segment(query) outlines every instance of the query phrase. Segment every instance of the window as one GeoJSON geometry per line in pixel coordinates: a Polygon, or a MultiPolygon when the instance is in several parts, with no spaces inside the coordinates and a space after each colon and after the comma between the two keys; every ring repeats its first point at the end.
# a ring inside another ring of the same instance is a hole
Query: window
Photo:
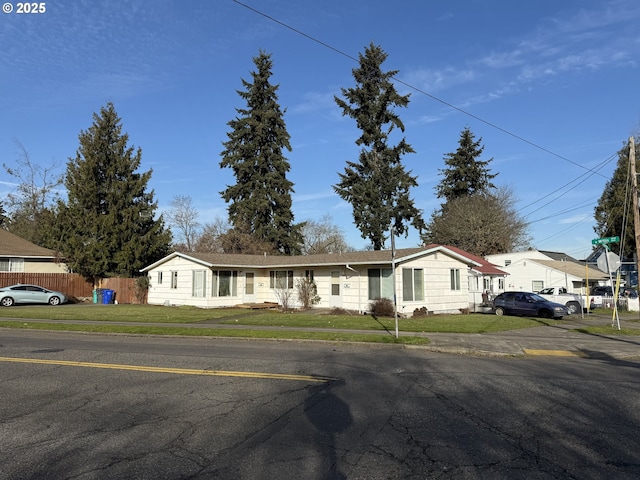
{"type": "Polygon", "coordinates": [[[491,285],[492,282],[490,281],[493,280],[489,277],[484,277],[483,282],[483,290],[487,291],[491,291],[492,290],[491,285]]]}
{"type": "Polygon", "coordinates": [[[314,271],[312,270],[305,270],[305,278],[310,282],[314,282],[314,271]]]}
{"type": "Polygon", "coordinates": [[[178,276],[178,272],[176,271],[171,271],[171,287],[172,289],[176,289],[177,287],[178,276]]]}
{"type": "Polygon", "coordinates": [[[501,291],[503,291],[505,287],[505,282],[504,278],[499,278],[498,281],[498,289],[501,291]]]}
{"type": "Polygon", "coordinates": [[[238,271],[222,271],[213,271],[212,288],[212,296],[218,297],[237,296],[237,283],[238,271]]]}
{"type": "Polygon", "coordinates": [[[281,271],[270,271],[270,288],[273,289],[275,288],[280,289],[293,289],[293,270],[281,271]]]}
{"type": "Polygon", "coordinates": [[[206,295],[206,270],[198,270],[192,272],[192,296],[198,298],[204,298],[206,295]]]}
{"type": "Polygon", "coordinates": [[[403,301],[419,301],[424,300],[424,284],[423,269],[417,269],[403,268],[402,272],[403,292],[403,301]]]}
{"type": "Polygon", "coordinates": [[[160,270],[157,275],[157,283],[158,285],[162,284],[163,274],[162,270],[161,272],[160,270]]]}
{"type": "Polygon", "coordinates": [[[532,291],[535,292],[542,290],[544,287],[544,281],[540,280],[533,280],[532,283],[532,291]]]}
{"type": "Polygon", "coordinates": [[[460,270],[458,269],[450,269],[450,274],[451,290],[459,291],[461,289],[460,274],[460,270]]]}
{"type": "Polygon", "coordinates": [[[391,300],[394,298],[393,287],[392,269],[388,268],[381,269],[377,268],[368,270],[368,299],[373,300],[381,298],[387,298],[391,300]]]}
{"type": "Polygon", "coordinates": [[[340,276],[341,272],[339,271],[332,271],[331,274],[331,295],[334,296],[339,296],[340,294],[340,276]]]}
{"type": "Polygon", "coordinates": [[[5,272],[24,272],[24,258],[6,258],[4,259],[0,259],[0,271],[5,272]]]}
{"type": "Polygon", "coordinates": [[[511,260],[505,260],[505,266],[507,266],[511,265],[512,261],[511,263],[511,260]]]}

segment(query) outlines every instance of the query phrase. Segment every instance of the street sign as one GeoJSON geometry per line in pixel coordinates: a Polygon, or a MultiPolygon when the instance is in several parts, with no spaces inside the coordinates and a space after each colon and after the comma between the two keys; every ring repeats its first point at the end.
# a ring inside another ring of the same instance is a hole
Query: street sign
{"type": "Polygon", "coordinates": [[[592,240],[592,245],[604,245],[612,243],[617,243],[621,240],[619,236],[614,236],[612,237],[606,237],[592,240]]]}

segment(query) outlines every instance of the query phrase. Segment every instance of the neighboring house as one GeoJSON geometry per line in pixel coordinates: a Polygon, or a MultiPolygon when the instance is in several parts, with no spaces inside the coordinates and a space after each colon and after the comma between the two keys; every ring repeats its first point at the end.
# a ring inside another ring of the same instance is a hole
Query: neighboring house
{"type": "Polygon", "coordinates": [[[486,259],[509,274],[504,290],[529,291],[537,292],[546,287],[561,286],[566,288],[567,292],[586,295],[591,286],[598,285],[609,280],[608,274],[575,259],[568,255],[556,252],[530,250],[521,252],[514,252],[503,254],[488,255],[486,259]]]}
{"type": "Polygon", "coordinates": [[[382,297],[392,299],[394,295],[393,267],[395,262],[395,289],[399,314],[411,316],[415,309],[426,307],[432,313],[458,313],[469,308],[469,276],[472,268],[479,267],[479,263],[446,246],[434,245],[428,247],[397,249],[394,261],[390,250],[297,256],[181,253],[176,252],[143,269],[149,276],[148,304],[161,305],[190,305],[207,308],[269,302],[280,303],[281,295],[289,295],[291,306],[300,306],[295,287],[297,280],[307,277],[315,282],[320,302],[315,306],[321,308],[340,308],[361,312],[368,312],[371,301],[382,297]]]}
{"type": "Polygon", "coordinates": [[[487,260],[452,246],[445,247],[475,262],[477,264],[470,268],[468,279],[469,300],[471,311],[478,311],[480,306],[485,306],[490,303],[491,299],[498,294],[504,291],[506,278],[509,274],[487,260]]]}
{"type": "Polygon", "coordinates": [[[65,264],[59,261],[59,258],[53,250],[40,247],[18,236],[3,229],[0,229],[0,272],[49,273],[66,273],[67,269],[65,264]]]}

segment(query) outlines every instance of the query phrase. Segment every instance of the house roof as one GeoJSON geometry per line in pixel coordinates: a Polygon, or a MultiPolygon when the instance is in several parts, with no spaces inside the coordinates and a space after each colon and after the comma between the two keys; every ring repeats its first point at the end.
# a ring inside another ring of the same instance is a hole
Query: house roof
{"type": "Polygon", "coordinates": [[[587,275],[590,280],[602,280],[609,279],[609,275],[606,273],[598,269],[590,266],[587,272],[585,264],[570,261],[548,260],[543,260],[533,259],[528,261],[534,262],[567,274],[582,279],[587,279],[587,275]]]}
{"type": "MultiPolygon", "coordinates": [[[[204,266],[261,268],[268,267],[314,267],[336,265],[342,265],[391,264],[393,260],[391,250],[379,250],[377,251],[365,251],[328,254],[284,256],[280,255],[217,254],[213,253],[203,253],[191,252],[187,253],[175,252],[149,266],[145,267],[141,271],[147,271],[173,258],[178,257],[189,259],[204,266]]],[[[402,263],[427,254],[438,252],[442,252],[461,261],[475,268],[480,264],[472,259],[444,246],[434,245],[425,247],[399,249],[395,250],[395,263],[402,263]]]]}
{"type": "Polygon", "coordinates": [[[564,260],[574,262],[578,262],[578,260],[564,253],[560,252],[556,252],[539,250],[539,252],[547,256],[551,259],[555,261],[562,261],[564,260]]]}
{"type": "MultiPolygon", "coordinates": [[[[487,260],[483,258],[469,253],[463,250],[453,246],[446,246],[447,249],[451,250],[460,254],[474,261],[480,265],[474,266],[473,269],[482,274],[490,276],[492,275],[503,276],[509,275],[509,273],[499,269],[497,266],[491,263],[487,260]]],[[[436,244],[432,244],[431,246],[436,246],[436,244]]]]}
{"type": "Polygon", "coordinates": [[[37,246],[37,245],[1,228],[0,230],[0,256],[3,257],[40,258],[55,258],[55,252],[52,250],[37,246]]]}

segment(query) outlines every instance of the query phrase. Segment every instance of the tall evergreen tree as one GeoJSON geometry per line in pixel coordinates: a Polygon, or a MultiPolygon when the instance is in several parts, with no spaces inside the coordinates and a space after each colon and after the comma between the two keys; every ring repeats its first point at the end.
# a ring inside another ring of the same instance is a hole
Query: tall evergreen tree
{"type": "Polygon", "coordinates": [[[108,103],[93,118],[94,122],[90,128],[79,135],[80,144],[75,157],[68,160],[65,184],[68,194],[67,203],[60,201],[58,205],[58,239],[67,263],[72,270],[91,280],[106,276],[139,276],[140,269],[160,259],[170,251],[171,233],[165,229],[163,218],[154,218],[157,205],[153,198],[153,191],[148,192],[146,187],[153,171],[138,173],[141,161],[141,150],[128,146],[128,134],[122,132],[121,122],[112,103],[108,103]]]}
{"type": "Polygon", "coordinates": [[[285,126],[284,113],[278,103],[277,91],[280,86],[271,84],[272,66],[271,55],[261,51],[253,60],[257,70],[251,73],[253,82],[242,80],[245,91],[236,92],[246,101],[246,108],[235,109],[239,116],[227,123],[231,129],[227,134],[228,140],[223,143],[225,149],[221,153],[220,168],[232,168],[237,184],[228,186],[221,194],[228,205],[229,220],[238,233],[251,235],[259,242],[269,242],[280,252],[286,254],[299,253],[302,242],[301,226],[295,224],[292,203],[293,183],[285,176],[291,167],[283,153],[284,149],[291,151],[290,138],[285,126]]]}
{"type": "Polygon", "coordinates": [[[489,163],[494,159],[480,160],[485,147],[481,144],[482,138],[475,141],[475,137],[468,126],[460,134],[458,150],[454,153],[447,153],[444,158],[447,168],[439,170],[444,177],[436,188],[438,197],[443,198],[448,202],[460,197],[477,193],[487,193],[495,187],[490,181],[498,175],[489,172],[489,163]]]}
{"type": "Polygon", "coordinates": [[[486,255],[505,252],[526,247],[530,241],[527,222],[519,215],[514,207],[515,201],[512,191],[505,187],[498,188],[491,182],[497,175],[490,172],[489,163],[494,159],[480,160],[485,147],[481,144],[482,139],[477,140],[467,126],[460,134],[457,152],[445,154],[444,160],[448,168],[440,170],[444,178],[436,188],[439,197],[445,200],[439,209],[434,211],[421,238],[424,243],[435,243],[456,246],[471,253],[482,257],[486,255]]]}
{"type": "Polygon", "coordinates": [[[381,67],[388,55],[378,46],[371,43],[359,57],[360,66],[352,71],[356,84],[356,88],[340,89],[344,98],[335,97],[335,101],[342,110],[343,114],[354,119],[362,134],[355,142],[361,149],[358,162],[348,161],[344,173],[339,175],[340,181],[333,188],[339,196],[351,204],[355,223],[363,238],[371,240],[373,250],[383,249],[391,224],[398,234],[407,234],[409,223],[421,231],[424,226],[420,210],[416,208],[409,192],[410,188],[417,186],[416,178],[404,169],[401,158],[406,153],[416,153],[403,137],[396,145],[389,145],[391,132],[396,128],[404,133],[404,124],[394,112],[394,107],[407,107],[410,95],[402,96],[398,94],[392,81],[398,71],[383,72],[381,67]]]}
{"type": "MultiPolygon", "coordinates": [[[[611,178],[606,184],[603,192],[594,210],[595,223],[594,230],[598,237],[620,236],[622,248],[621,255],[626,258],[632,257],[636,250],[633,208],[631,197],[633,193],[629,171],[629,143],[625,142],[624,146],[618,153],[618,162],[611,178]]],[[[640,159],[640,142],[636,140],[635,146],[636,171],[640,173],[640,167],[638,163],[640,159]]]]}

